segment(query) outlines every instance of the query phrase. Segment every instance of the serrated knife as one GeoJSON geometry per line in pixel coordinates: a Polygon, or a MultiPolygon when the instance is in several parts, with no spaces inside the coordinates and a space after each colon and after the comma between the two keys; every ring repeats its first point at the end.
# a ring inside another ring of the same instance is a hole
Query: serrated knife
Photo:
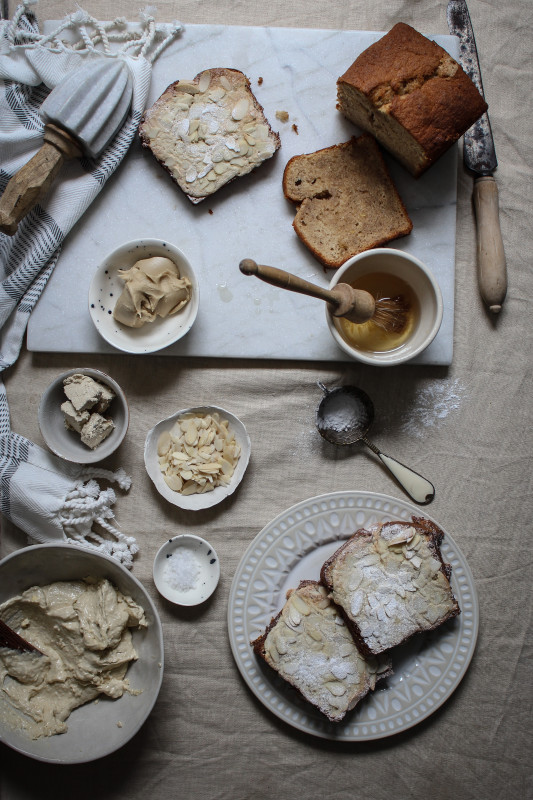
{"type": "MultiPolygon", "coordinates": [[[[500,312],[507,292],[507,270],[499,217],[498,189],[493,174],[497,166],[494,143],[488,113],[485,112],[465,133],[463,139],[463,153],[465,166],[475,174],[473,196],[477,228],[477,249],[478,279],[481,296],[491,312],[496,314],[500,312]]],[[[459,62],[483,96],[483,88],[477,50],[469,12],[465,0],[449,0],[447,8],[447,19],[450,32],[459,38],[460,48],[459,62]]]]}

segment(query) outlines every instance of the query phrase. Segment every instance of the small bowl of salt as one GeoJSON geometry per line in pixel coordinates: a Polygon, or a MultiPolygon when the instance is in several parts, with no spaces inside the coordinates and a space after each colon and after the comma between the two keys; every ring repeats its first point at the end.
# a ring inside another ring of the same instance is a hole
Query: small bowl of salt
{"type": "Polygon", "coordinates": [[[200,537],[192,534],[181,534],[166,541],[158,551],[154,560],[153,571],[154,582],[159,593],[172,603],[184,606],[192,606],[200,604],[210,597],[218,584],[220,576],[220,564],[215,550],[207,541],[200,537]]]}

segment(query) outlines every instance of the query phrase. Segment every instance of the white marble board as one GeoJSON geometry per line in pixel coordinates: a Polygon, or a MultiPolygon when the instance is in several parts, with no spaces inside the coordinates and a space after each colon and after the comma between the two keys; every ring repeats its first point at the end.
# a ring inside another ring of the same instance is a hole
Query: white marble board
{"type": "MultiPolygon", "coordinates": [[[[293,230],[294,207],[284,199],[281,187],[283,170],[290,157],[346,141],[359,131],[336,111],[336,80],[360,53],[383,34],[376,32],[186,25],[183,34],[155,61],[148,104],[152,104],[169,84],[180,78],[190,78],[208,67],[227,66],[244,71],[273,128],[280,132],[282,148],[255,172],[223,188],[212,198],[194,207],[148,152],[135,141],[120,167],[67,238],[54,272],[31,317],[26,338],[30,352],[106,353],[115,351],[97,334],[89,315],[87,297],[92,275],[103,256],[125,241],[142,236],[169,240],[182,249],[191,261],[200,282],[200,310],[194,327],[184,339],[159,354],[223,358],[348,361],[328,333],[323,302],[276,288],[240,273],[238,263],[245,257],[291,271],[326,287],[333,273],[323,269],[300,242],[293,230]],[[289,113],[287,124],[276,119],[276,110],[289,113]]],[[[452,363],[453,345],[457,146],[453,148],[417,181],[387,155],[386,160],[415,227],[411,235],[389,244],[415,255],[430,266],[440,284],[444,301],[444,320],[433,344],[417,359],[417,363],[445,365],[452,363]]],[[[457,40],[451,36],[434,36],[436,41],[457,58],[457,40]]]]}

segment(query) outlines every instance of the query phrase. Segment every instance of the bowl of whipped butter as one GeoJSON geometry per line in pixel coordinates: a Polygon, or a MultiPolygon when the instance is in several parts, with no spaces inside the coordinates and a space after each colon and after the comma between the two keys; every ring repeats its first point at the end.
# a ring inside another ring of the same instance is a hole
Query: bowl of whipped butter
{"type": "Polygon", "coordinates": [[[159,351],[178,341],[189,332],[197,316],[199,305],[199,287],[193,268],[184,253],[172,243],[158,239],[144,238],[126,242],[115,249],[105,257],[93,276],[89,291],[89,312],[97,331],[109,344],[121,351],[134,354],[144,354],[159,351]]]}

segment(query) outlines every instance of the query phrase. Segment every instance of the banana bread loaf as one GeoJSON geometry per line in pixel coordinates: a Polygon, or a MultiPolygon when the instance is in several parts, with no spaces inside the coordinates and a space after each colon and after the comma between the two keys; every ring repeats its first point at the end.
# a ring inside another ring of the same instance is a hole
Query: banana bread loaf
{"type": "Polygon", "coordinates": [[[363,52],[337,81],[337,108],[358,127],[373,134],[413,175],[419,176],[441,156],[487,110],[487,104],[476,87],[457,62],[442,48],[405,23],[398,23],[385,35],[363,52]]]}

